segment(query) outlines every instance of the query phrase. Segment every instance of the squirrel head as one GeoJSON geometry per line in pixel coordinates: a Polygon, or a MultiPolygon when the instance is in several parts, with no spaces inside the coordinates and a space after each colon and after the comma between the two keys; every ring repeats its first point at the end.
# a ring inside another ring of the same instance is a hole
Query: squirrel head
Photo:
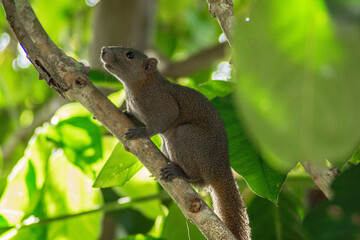
{"type": "Polygon", "coordinates": [[[101,54],[101,59],[104,64],[105,69],[121,81],[125,83],[130,84],[139,80],[147,79],[149,75],[151,75],[157,71],[157,65],[158,61],[154,58],[148,58],[146,55],[139,51],[131,48],[119,47],[103,47],[101,54]]]}

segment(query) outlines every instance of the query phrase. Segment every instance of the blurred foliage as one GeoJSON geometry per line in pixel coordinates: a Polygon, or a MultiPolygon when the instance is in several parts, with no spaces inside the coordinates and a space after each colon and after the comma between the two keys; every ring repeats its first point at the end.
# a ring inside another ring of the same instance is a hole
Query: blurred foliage
{"type": "Polygon", "coordinates": [[[250,225],[252,229],[252,239],[255,240],[261,239],[262,240],[271,240],[275,239],[292,240],[294,239],[299,240],[307,240],[309,239],[306,232],[303,228],[302,224],[302,220],[298,211],[305,206],[290,193],[284,190],[279,197],[278,207],[270,202],[257,196],[249,205],[248,212],[250,220],[250,225]]]}
{"type": "Polygon", "coordinates": [[[359,36],[356,32],[347,38],[331,19],[325,2],[321,0],[313,1],[286,1],[272,0],[265,3],[255,1],[249,14],[250,18],[249,23],[242,19],[237,26],[237,40],[235,46],[235,64],[238,69],[236,77],[240,81],[237,90],[240,111],[252,136],[265,154],[272,156],[274,161],[268,161],[278,167],[291,166],[299,161],[308,160],[321,162],[327,159],[337,166],[341,166],[352,154],[360,142],[359,113],[359,100],[357,96],[360,89],[358,61],[359,57],[359,36]]]}
{"type": "Polygon", "coordinates": [[[158,7],[156,35],[155,45],[159,49],[169,58],[177,60],[183,59],[202,48],[216,44],[221,32],[221,30],[216,20],[209,19],[209,14],[206,1],[198,1],[186,0],[180,1],[175,4],[171,1],[163,0],[159,0],[158,7]]]}
{"type": "MultiPolygon", "coordinates": [[[[228,135],[231,165],[242,177],[239,181],[249,212],[253,239],[360,239],[358,183],[359,173],[359,146],[359,72],[360,2],[353,0],[282,1],[278,0],[264,1],[240,0],[233,3],[238,22],[235,35],[234,72],[230,82],[210,80],[217,69],[216,64],[185,78],[177,79],[178,83],[196,89],[210,99],[223,118],[228,135]],[[305,159],[312,161],[328,161],[345,171],[334,182],[335,199],[313,206],[308,201],[309,190],[314,189],[314,184],[298,162],[305,159]]],[[[164,191],[135,157],[130,154],[78,103],[69,103],[60,108],[49,122],[36,129],[32,137],[27,136],[16,143],[16,149],[3,159],[0,151],[0,239],[99,239],[102,232],[113,231],[115,239],[204,239],[198,229],[186,220],[176,205],[171,200],[164,200],[164,191]],[[103,213],[116,201],[127,206],[112,213],[103,213]],[[110,224],[102,221],[105,214],[113,221],[114,229],[109,229],[110,224]],[[95,210],[77,217],[73,214],[95,210]]],[[[0,11],[0,142],[2,149],[13,136],[32,124],[37,115],[56,94],[44,82],[38,80],[38,74],[26,59],[6,21],[4,12],[0,11]]],[[[176,1],[158,0],[153,46],[172,61],[183,60],[202,49],[218,43],[221,30],[216,19],[211,19],[206,1],[176,1]]],[[[83,1],[58,1],[32,0],[31,4],[48,34],[65,53],[79,60],[87,61],[93,32],[91,23],[94,10],[83,1]]],[[[119,107],[124,103],[124,92],[122,86],[115,78],[104,72],[92,70],[89,77],[96,85],[118,90],[108,98],[119,107]]],[[[151,138],[159,148],[162,141],[157,135],[151,138]]]]}
{"type": "MultiPolygon", "coordinates": [[[[1,37],[3,33],[7,33],[10,38],[9,43],[3,48],[0,47],[0,116],[1,121],[0,128],[0,145],[4,145],[8,139],[15,133],[31,124],[36,113],[44,107],[52,96],[56,96],[55,92],[47,86],[46,81],[38,81],[38,74],[32,66],[28,67],[26,58],[22,50],[18,45],[17,41],[6,21],[4,12],[1,8],[0,15],[0,46],[2,41],[1,37]]],[[[91,35],[90,27],[91,9],[85,5],[85,1],[58,1],[49,3],[48,1],[40,0],[35,0],[30,2],[34,9],[38,14],[39,19],[45,29],[54,42],[68,54],[80,60],[88,58],[88,47],[91,35]]],[[[7,173],[11,167],[21,156],[26,146],[26,142],[19,142],[15,149],[8,158],[12,163],[5,165],[7,173]]]]}
{"type": "Polygon", "coordinates": [[[97,85],[98,86],[117,89],[122,89],[123,87],[122,85],[116,78],[109,74],[102,71],[92,69],[90,72],[89,76],[93,83],[97,85]]]}
{"type": "Polygon", "coordinates": [[[332,185],[332,187],[335,193],[335,197],[330,201],[324,202],[310,211],[303,222],[305,227],[311,234],[313,240],[332,240],[341,239],[356,240],[360,238],[360,182],[357,180],[360,179],[360,164],[347,170],[336,179],[332,185]]]}

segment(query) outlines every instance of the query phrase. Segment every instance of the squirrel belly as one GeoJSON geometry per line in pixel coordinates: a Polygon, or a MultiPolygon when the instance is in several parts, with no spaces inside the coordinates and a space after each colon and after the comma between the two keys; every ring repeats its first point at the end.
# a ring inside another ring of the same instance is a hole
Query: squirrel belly
{"type": "Polygon", "coordinates": [[[146,128],[131,128],[126,134],[126,139],[147,138],[159,133],[163,141],[161,150],[170,162],[161,172],[162,180],[169,181],[177,177],[198,185],[205,186],[210,190],[215,211],[237,238],[246,240],[250,239],[250,229],[246,209],[232,174],[229,161],[227,137],[224,125],[219,114],[210,101],[200,93],[190,88],[171,83],[157,71],[157,59],[149,58],[141,52],[134,49],[121,47],[103,47],[101,57],[106,69],[123,83],[126,93],[127,108],[126,113],[135,117],[145,124],[146,128]]]}

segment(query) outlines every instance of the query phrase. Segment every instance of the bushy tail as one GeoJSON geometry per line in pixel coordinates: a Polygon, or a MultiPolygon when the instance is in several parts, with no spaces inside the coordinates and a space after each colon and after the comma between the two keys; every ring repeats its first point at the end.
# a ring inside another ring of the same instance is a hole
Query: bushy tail
{"type": "Polygon", "coordinates": [[[227,179],[222,179],[218,181],[214,182],[210,185],[212,199],[215,212],[231,231],[237,239],[242,240],[250,240],[250,232],[249,221],[245,205],[243,201],[234,179],[233,180],[232,176],[227,179]]]}

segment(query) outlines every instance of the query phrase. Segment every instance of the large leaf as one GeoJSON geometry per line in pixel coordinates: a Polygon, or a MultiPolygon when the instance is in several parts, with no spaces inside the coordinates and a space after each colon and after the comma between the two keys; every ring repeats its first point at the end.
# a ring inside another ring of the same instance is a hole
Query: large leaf
{"type": "MultiPolygon", "coordinates": [[[[92,187],[99,187],[104,188],[108,187],[121,186],[130,180],[143,166],[134,155],[125,150],[121,143],[117,143],[110,156],[103,167],[99,173],[92,187]]],[[[151,139],[159,149],[161,145],[161,139],[158,135],[154,135],[151,139]]]]}
{"type": "MultiPolygon", "coordinates": [[[[92,180],[83,174],[80,169],[71,164],[61,152],[53,154],[50,160],[48,169],[49,173],[44,190],[44,196],[45,210],[48,217],[55,217],[65,215],[69,215],[94,209],[102,204],[102,196],[100,191],[92,188],[92,180]]],[[[85,238],[88,239],[98,239],[101,232],[102,212],[99,212],[61,221],[57,221],[49,224],[47,231],[47,239],[65,239],[72,240],[85,238]]]]}
{"type": "Polygon", "coordinates": [[[279,202],[277,207],[272,203],[264,199],[257,197],[252,201],[248,208],[248,212],[252,231],[252,240],[309,240],[308,236],[305,230],[303,229],[301,220],[298,209],[304,208],[295,197],[288,193],[282,192],[279,197],[279,202]]]}
{"type": "Polygon", "coordinates": [[[99,165],[102,161],[103,155],[101,141],[101,134],[99,128],[91,119],[89,114],[81,111],[74,113],[74,109],[78,109],[78,104],[70,104],[59,109],[55,115],[60,121],[49,129],[47,133],[48,139],[52,141],[57,148],[63,149],[68,160],[79,167],[81,170],[91,178],[94,179],[99,169],[99,165]]]}
{"type": "Polygon", "coordinates": [[[335,240],[339,239],[354,240],[358,240],[360,235],[360,165],[356,165],[349,169],[337,178],[332,185],[332,187],[335,193],[334,199],[329,202],[325,202],[309,212],[304,221],[305,228],[311,233],[312,239],[317,240],[335,240]]]}
{"type": "Polygon", "coordinates": [[[250,21],[239,19],[236,31],[234,58],[237,72],[236,78],[238,82],[238,104],[245,121],[245,125],[250,129],[251,135],[258,143],[262,151],[268,155],[280,160],[281,166],[290,166],[298,161],[307,160],[319,161],[327,159],[333,162],[342,161],[348,158],[360,141],[359,110],[360,75],[358,38],[354,36],[342,35],[336,35],[325,4],[323,0],[284,1],[280,0],[270,0],[268,1],[254,1],[249,14],[250,21]]]}
{"type": "Polygon", "coordinates": [[[26,150],[25,155],[16,165],[8,177],[6,187],[0,201],[0,215],[10,226],[12,225],[19,224],[25,217],[30,215],[33,212],[41,198],[41,190],[44,184],[46,176],[46,164],[51,152],[51,148],[48,143],[45,136],[43,134],[35,136],[31,139],[29,145],[26,150]]]}
{"type": "Polygon", "coordinates": [[[235,171],[245,178],[248,185],[255,193],[276,203],[281,188],[286,178],[286,174],[277,171],[272,168],[265,162],[248,137],[242,123],[236,114],[236,112],[231,96],[223,98],[215,98],[212,102],[218,110],[225,124],[229,141],[229,152],[231,165],[235,171]]]}
{"type": "Polygon", "coordinates": [[[69,215],[83,211],[91,210],[102,204],[101,193],[97,190],[91,188],[92,180],[83,174],[80,169],[71,163],[65,156],[62,150],[53,151],[53,141],[49,141],[48,133],[54,131],[53,127],[47,124],[43,127],[37,129],[37,133],[32,137],[26,150],[25,155],[15,166],[8,178],[5,190],[0,200],[0,222],[3,227],[17,225],[21,228],[13,228],[8,231],[1,233],[1,237],[17,239],[58,239],[62,238],[71,239],[79,239],[83,236],[87,236],[87,239],[97,239],[101,230],[101,213],[92,214],[67,220],[57,221],[45,226],[39,226],[35,224],[25,228],[20,227],[23,225],[31,224],[42,218],[56,217],[62,215],[69,215]]]}
{"type": "Polygon", "coordinates": [[[143,166],[138,160],[135,156],[125,150],[121,143],[118,143],[107,161],[104,166],[101,170],[96,179],[92,187],[99,187],[106,188],[104,187],[122,186],[134,176],[143,166]]]}

